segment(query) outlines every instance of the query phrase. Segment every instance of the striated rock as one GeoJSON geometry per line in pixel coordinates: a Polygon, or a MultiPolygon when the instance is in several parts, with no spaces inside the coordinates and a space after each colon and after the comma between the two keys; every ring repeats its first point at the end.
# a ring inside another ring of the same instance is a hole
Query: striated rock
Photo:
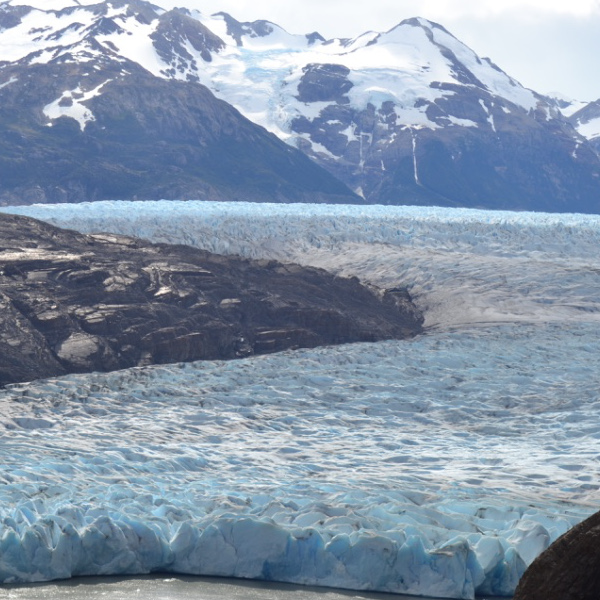
{"type": "Polygon", "coordinates": [[[520,581],[513,600],[598,600],[600,596],[600,511],[579,524],[559,538],[530,565],[520,581]]]}
{"type": "Polygon", "coordinates": [[[368,289],[355,278],[338,278],[322,270],[268,261],[255,261],[217,255],[185,246],[154,245],[137,239],[114,235],[82,235],[24,217],[0,214],[0,385],[71,372],[105,371],[149,364],[208,359],[227,359],[294,348],[408,337],[421,331],[422,318],[405,291],[397,289],[386,291],[368,289]]]}

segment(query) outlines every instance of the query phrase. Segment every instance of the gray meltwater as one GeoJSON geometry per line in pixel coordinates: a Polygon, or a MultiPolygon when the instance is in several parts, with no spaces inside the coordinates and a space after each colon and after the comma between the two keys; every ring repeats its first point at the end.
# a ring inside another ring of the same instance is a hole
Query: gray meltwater
{"type": "MultiPolygon", "coordinates": [[[[9,594],[1,596],[10,600],[91,600],[95,599],[110,600],[280,600],[315,600],[320,597],[329,600],[356,600],[360,599],[383,600],[435,600],[431,598],[338,590],[324,588],[304,587],[290,585],[214,578],[173,577],[167,576],[131,578],[106,577],[78,578],[58,582],[20,586],[0,586],[9,594]]],[[[490,597],[484,600],[494,600],[490,597]]]]}

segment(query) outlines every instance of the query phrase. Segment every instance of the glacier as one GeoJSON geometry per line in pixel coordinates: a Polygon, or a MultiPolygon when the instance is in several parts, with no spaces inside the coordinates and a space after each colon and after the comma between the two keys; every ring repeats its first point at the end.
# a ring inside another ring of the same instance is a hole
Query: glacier
{"type": "Polygon", "coordinates": [[[2,434],[0,484],[0,583],[50,581],[84,575],[142,574],[156,572],[232,577],[469,600],[477,595],[511,596],[525,567],[558,536],[599,508],[600,426],[596,423],[599,407],[600,217],[407,207],[115,201],[76,205],[47,205],[1,208],[78,230],[136,235],[156,241],[194,245],[213,251],[312,264],[382,286],[406,285],[425,314],[426,334],[410,340],[301,350],[228,362],[212,361],[138,368],[108,374],[96,373],[12,385],[0,391],[2,434]]]}

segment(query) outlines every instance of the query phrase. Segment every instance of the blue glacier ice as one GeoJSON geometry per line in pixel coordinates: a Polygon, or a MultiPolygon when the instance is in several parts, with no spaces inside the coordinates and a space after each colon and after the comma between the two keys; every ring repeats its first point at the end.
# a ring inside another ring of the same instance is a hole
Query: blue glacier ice
{"type": "Polygon", "coordinates": [[[125,233],[255,257],[270,257],[317,265],[383,286],[406,284],[426,315],[427,334],[414,339],[296,351],[229,362],[212,361],[139,368],[108,374],[77,375],[10,386],[0,392],[0,583],[46,581],[74,576],[166,572],[223,576],[450,598],[473,598],[475,594],[511,595],[526,566],[558,536],[599,508],[600,400],[597,360],[600,350],[600,218],[587,215],[554,215],[401,207],[358,207],[181,202],[131,203],[106,202],[80,205],[3,208],[83,231],[125,233]]]}

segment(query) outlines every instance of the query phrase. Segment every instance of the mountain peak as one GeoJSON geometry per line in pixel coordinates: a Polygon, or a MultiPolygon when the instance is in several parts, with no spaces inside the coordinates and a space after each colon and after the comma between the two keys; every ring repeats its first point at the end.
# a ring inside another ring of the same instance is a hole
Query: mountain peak
{"type": "Polygon", "coordinates": [[[222,18],[227,27],[227,34],[235,40],[238,46],[243,46],[243,39],[245,36],[254,37],[265,37],[272,33],[274,28],[278,26],[266,20],[259,20],[252,22],[239,22],[228,13],[221,11],[214,14],[213,16],[222,18]]]}
{"type": "Polygon", "coordinates": [[[227,13],[222,11],[212,14],[213,20],[210,27],[219,27],[216,22],[221,21],[225,26],[225,31],[219,32],[224,38],[229,37],[237,47],[276,48],[280,49],[303,48],[326,41],[318,32],[302,35],[291,34],[277,24],[267,20],[257,20],[250,22],[240,22],[227,13]]]}
{"type": "Polygon", "coordinates": [[[158,25],[150,36],[157,53],[164,62],[183,71],[194,65],[194,59],[187,47],[188,45],[200,54],[201,58],[208,63],[212,60],[212,54],[225,48],[223,40],[216,35],[200,22],[192,17],[189,12],[178,9],[173,9],[160,15],[158,25]]]}
{"type": "Polygon", "coordinates": [[[438,29],[450,35],[451,35],[446,28],[436,22],[431,21],[422,17],[413,17],[406,19],[402,20],[397,27],[404,26],[421,27],[421,28],[430,30],[434,29],[438,29]]]}

